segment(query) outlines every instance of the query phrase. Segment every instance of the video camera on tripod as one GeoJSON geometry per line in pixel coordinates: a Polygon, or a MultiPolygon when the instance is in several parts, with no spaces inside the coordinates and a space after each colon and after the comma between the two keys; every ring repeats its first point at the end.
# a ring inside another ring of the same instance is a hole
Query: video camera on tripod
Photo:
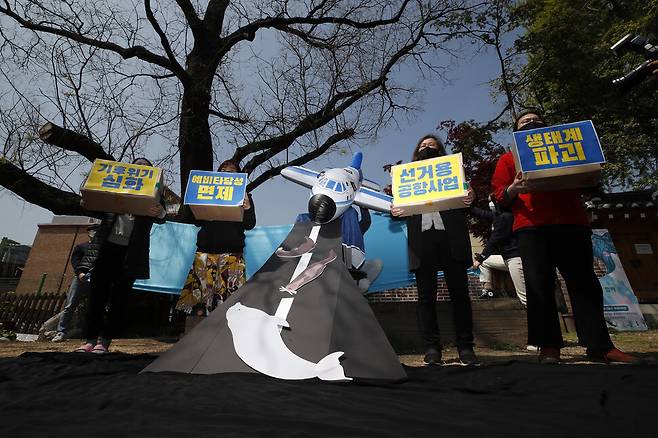
{"type": "Polygon", "coordinates": [[[654,44],[647,38],[629,33],[621,39],[610,48],[619,58],[624,54],[632,51],[641,54],[645,57],[645,61],[633,70],[622,77],[612,80],[613,85],[617,86],[623,89],[628,89],[640,83],[651,74],[653,68],[648,65],[653,61],[658,60],[658,46],[654,44]]]}

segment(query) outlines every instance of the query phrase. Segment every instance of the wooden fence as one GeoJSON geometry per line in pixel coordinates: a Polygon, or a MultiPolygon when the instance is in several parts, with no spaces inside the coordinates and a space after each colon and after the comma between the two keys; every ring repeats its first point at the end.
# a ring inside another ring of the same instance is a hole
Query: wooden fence
{"type": "Polygon", "coordinates": [[[36,334],[43,323],[48,319],[60,311],[66,299],[66,293],[34,293],[17,295],[9,292],[2,292],[0,295],[0,322],[10,323],[8,327],[18,333],[36,334]]]}

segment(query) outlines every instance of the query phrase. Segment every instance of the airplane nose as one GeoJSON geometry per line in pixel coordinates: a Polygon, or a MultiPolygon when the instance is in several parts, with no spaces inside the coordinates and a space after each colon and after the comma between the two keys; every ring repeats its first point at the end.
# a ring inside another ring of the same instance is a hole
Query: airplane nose
{"type": "Polygon", "coordinates": [[[336,206],[334,201],[329,196],[322,194],[314,194],[309,200],[308,207],[309,215],[312,221],[319,224],[323,224],[328,222],[332,219],[336,212],[336,206]]]}

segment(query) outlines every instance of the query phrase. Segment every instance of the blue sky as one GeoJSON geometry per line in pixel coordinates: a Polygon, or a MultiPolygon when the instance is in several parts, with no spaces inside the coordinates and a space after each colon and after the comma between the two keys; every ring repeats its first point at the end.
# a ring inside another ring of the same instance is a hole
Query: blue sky
{"type": "MultiPolygon", "coordinates": [[[[400,120],[397,127],[391,127],[380,131],[378,139],[360,149],[364,154],[363,170],[365,177],[384,185],[388,184],[390,178],[381,166],[400,160],[408,161],[413,147],[419,138],[426,134],[434,132],[439,121],[449,119],[460,121],[470,119],[487,120],[498,114],[499,106],[492,103],[488,81],[498,76],[498,64],[493,54],[484,54],[473,57],[468,45],[464,52],[462,62],[449,72],[450,84],[439,80],[425,83],[422,99],[424,103],[421,109],[407,120],[400,120]]],[[[305,211],[309,195],[307,190],[280,177],[276,177],[257,188],[253,193],[258,225],[274,225],[291,223],[299,212],[305,211]]],[[[53,216],[51,212],[28,203],[5,190],[0,193],[0,237],[5,236],[22,243],[31,245],[37,230],[37,223],[49,223],[53,216]]],[[[306,167],[317,169],[349,165],[352,153],[359,149],[352,148],[343,155],[336,154],[311,161],[306,167]]]]}

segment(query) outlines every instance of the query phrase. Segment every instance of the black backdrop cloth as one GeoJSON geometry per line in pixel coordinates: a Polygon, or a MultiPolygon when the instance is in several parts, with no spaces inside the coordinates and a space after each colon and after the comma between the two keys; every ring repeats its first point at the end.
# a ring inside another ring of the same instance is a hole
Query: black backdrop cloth
{"type": "MultiPolygon", "coordinates": [[[[321,227],[309,264],[325,259],[332,250],[338,255],[337,259],[327,265],[323,273],[317,278],[299,289],[286,319],[290,325],[290,329],[284,329],[280,334],[289,349],[300,357],[316,363],[329,354],[338,351],[345,352],[340,361],[346,376],[359,380],[403,381],[406,376],[396,354],[363,294],[358,289],[341,258],[341,223],[337,219],[321,227]]],[[[232,335],[226,320],[226,311],[237,302],[261,310],[273,316],[282,298],[291,298],[290,293],[278,291],[280,287],[288,285],[300,258],[283,259],[273,254],[258,272],[174,346],[146,368],[147,372],[171,371],[198,374],[210,374],[232,372],[255,373],[238,357],[234,349],[232,335]]],[[[309,236],[313,223],[296,223],[282,245],[286,249],[295,248],[309,236]]]]}
{"type": "Polygon", "coordinates": [[[233,373],[209,375],[174,373],[139,373],[152,360],[152,356],[115,353],[102,356],[74,353],[27,353],[19,357],[0,359],[0,437],[79,437],[114,436],[137,437],[268,437],[307,437],[324,436],[347,437],[572,437],[633,437],[656,436],[656,414],[658,387],[658,366],[559,365],[547,366],[534,363],[512,362],[477,367],[405,368],[409,378],[405,383],[370,384],[322,382],[316,379],[305,381],[282,381],[258,374],[233,373]]]}

